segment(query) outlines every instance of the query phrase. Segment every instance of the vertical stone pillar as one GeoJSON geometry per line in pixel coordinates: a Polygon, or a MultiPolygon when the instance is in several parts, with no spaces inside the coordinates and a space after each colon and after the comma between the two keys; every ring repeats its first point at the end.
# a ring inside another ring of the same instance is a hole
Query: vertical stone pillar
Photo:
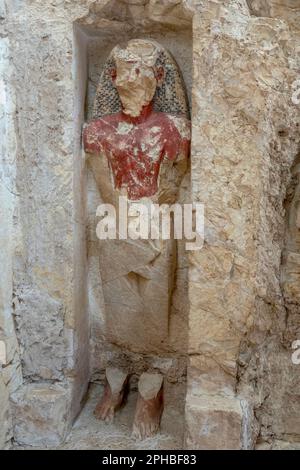
{"type": "MultiPolygon", "coordinates": [[[[10,83],[14,90],[16,107],[13,117],[15,132],[15,190],[18,197],[18,210],[14,219],[19,228],[19,240],[14,252],[13,291],[14,312],[22,361],[24,382],[11,397],[13,407],[15,440],[21,444],[38,445],[58,445],[65,437],[81,407],[81,403],[89,382],[89,328],[86,287],[85,206],[85,180],[84,163],[81,151],[81,127],[83,120],[86,64],[82,61],[85,56],[83,42],[82,49],[78,49],[73,29],[73,19],[69,11],[38,2],[27,8],[27,2],[19,2],[9,7],[6,26],[10,40],[9,51],[12,70],[10,83]]],[[[15,197],[7,191],[11,199],[15,197]]]]}
{"type": "MultiPolygon", "coordinates": [[[[12,435],[12,426],[9,402],[9,394],[15,391],[22,381],[18,347],[12,315],[13,311],[12,297],[13,293],[13,261],[15,247],[17,243],[18,227],[14,220],[16,214],[18,199],[15,183],[16,171],[16,141],[14,131],[15,97],[10,81],[11,77],[10,54],[10,42],[8,37],[4,35],[0,39],[0,132],[1,136],[0,151],[0,262],[1,269],[0,274],[0,404],[0,448],[9,448],[12,435]]],[[[0,13],[5,14],[3,9],[0,13]]]]}
{"type": "Polygon", "coordinates": [[[192,165],[192,201],[205,204],[205,244],[201,250],[190,253],[189,293],[190,298],[189,335],[189,348],[190,360],[186,406],[186,446],[192,449],[237,449],[251,446],[251,410],[246,402],[236,395],[237,360],[242,337],[251,326],[254,305],[255,273],[257,258],[254,237],[257,227],[258,195],[260,190],[259,163],[261,148],[254,138],[256,130],[251,108],[263,106],[263,95],[257,90],[248,63],[250,51],[244,42],[250,18],[244,2],[205,2],[202,11],[195,15],[193,36],[194,50],[192,165]],[[249,102],[253,98],[253,107],[249,102]]]}
{"type": "MultiPolygon", "coordinates": [[[[251,388],[251,366],[245,382],[240,383],[240,365],[247,369],[253,353],[252,346],[260,347],[267,338],[267,332],[274,321],[270,305],[280,310],[280,287],[278,274],[281,254],[280,238],[283,234],[284,212],[282,207],[286,181],[286,173],[297,151],[296,111],[291,102],[292,83],[297,78],[293,69],[293,43],[287,26],[282,20],[250,17],[244,2],[203,2],[201,14],[194,16],[193,140],[192,149],[192,200],[205,203],[205,244],[201,251],[190,253],[190,291],[189,345],[190,361],[186,407],[187,434],[186,441],[188,448],[236,449],[253,447],[258,430],[253,408],[260,405],[259,392],[261,385],[251,388]],[[242,354],[242,342],[247,342],[248,350],[242,354]],[[288,124],[289,131],[283,131],[288,124]]],[[[254,368],[252,376],[258,375],[254,368]]]]}

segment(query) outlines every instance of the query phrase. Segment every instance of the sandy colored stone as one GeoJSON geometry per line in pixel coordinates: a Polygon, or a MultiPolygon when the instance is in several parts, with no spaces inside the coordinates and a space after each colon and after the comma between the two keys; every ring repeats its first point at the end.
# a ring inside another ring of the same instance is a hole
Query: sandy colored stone
{"type": "Polygon", "coordinates": [[[277,18],[281,18],[285,20],[291,27],[299,32],[300,18],[300,6],[298,0],[247,0],[251,13],[257,16],[261,16],[277,18]]]}
{"type": "Polygon", "coordinates": [[[239,402],[235,399],[231,398],[211,397],[207,396],[194,401],[190,400],[186,408],[186,448],[194,450],[237,450],[242,448],[241,438],[242,422],[242,411],[239,402]]]}
{"type": "Polygon", "coordinates": [[[5,365],[7,361],[6,346],[5,342],[2,340],[0,340],[0,363],[1,365],[5,365]]]}
{"type": "MultiPolygon", "coordinates": [[[[179,450],[183,448],[183,407],[181,406],[184,398],[184,386],[180,384],[173,385],[167,384],[167,393],[164,413],[162,417],[161,428],[161,432],[154,436],[143,441],[132,438],[132,420],[135,410],[137,398],[137,391],[129,394],[127,403],[116,416],[114,422],[108,424],[95,418],[93,412],[96,405],[97,401],[103,392],[103,387],[96,384],[91,384],[87,402],[82,412],[74,424],[71,432],[64,443],[58,447],[53,447],[54,449],[65,450],[132,450],[156,450],[160,449],[179,450]]],[[[33,449],[29,446],[20,446],[15,444],[13,449],[33,449]]]]}
{"type": "MultiPolygon", "coordinates": [[[[113,350],[113,345],[104,344],[103,333],[107,326],[103,297],[98,287],[104,279],[115,278],[120,272],[125,272],[129,265],[135,273],[138,266],[138,271],[143,278],[149,278],[149,271],[142,268],[141,264],[147,264],[158,255],[160,248],[146,243],[140,243],[137,250],[137,243],[127,242],[116,242],[111,245],[111,250],[102,250],[102,254],[108,261],[103,262],[106,268],[100,277],[98,258],[99,254],[95,231],[95,211],[101,199],[98,195],[97,188],[101,187],[104,199],[110,196],[108,185],[109,173],[104,174],[104,162],[97,158],[89,157],[88,166],[94,166],[94,175],[99,175],[96,188],[95,179],[89,168],[88,193],[89,232],[88,236],[89,258],[89,290],[91,313],[91,326],[92,330],[91,341],[92,352],[91,363],[92,371],[95,376],[99,376],[99,364],[106,362],[110,353],[108,352],[103,355],[103,351],[113,350]],[[109,262],[109,258],[117,256],[117,262],[109,262]],[[96,169],[102,167],[102,172],[96,169]]],[[[173,357],[179,354],[185,354],[187,347],[187,312],[188,308],[187,293],[187,259],[184,244],[179,241],[175,284],[169,318],[168,335],[166,335],[166,317],[158,312],[157,324],[161,325],[159,336],[155,337],[151,334],[151,343],[155,342],[155,347],[172,353],[173,357]],[[164,339],[168,336],[168,340],[162,344],[159,340],[164,339]]],[[[180,31],[180,41],[178,37],[178,32],[164,30],[157,25],[152,28],[150,37],[161,44],[174,55],[184,76],[184,81],[187,87],[187,91],[190,96],[192,50],[191,49],[191,26],[180,31]]],[[[89,60],[90,64],[88,86],[88,118],[91,120],[94,97],[100,74],[106,57],[105,52],[111,51],[116,44],[111,34],[104,38],[96,37],[89,43],[89,60]]],[[[121,338],[123,345],[128,340],[128,348],[132,337],[136,337],[129,329],[121,338]]],[[[187,173],[181,192],[188,192],[189,182],[189,174],[187,173]]],[[[174,196],[171,191],[161,196],[174,201],[174,196]]],[[[166,288],[166,283],[161,281],[159,297],[166,288]]],[[[164,176],[170,181],[170,171],[168,167],[164,176]]],[[[163,184],[165,188],[176,187],[176,184],[169,185],[163,184]]],[[[139,370],[144,360],[141,355],[139,363],[139,370]]],[[[135,308],[136,303],[134,300],[131,305],[135,308]]],[[[128,37],[124,32],[124,42],[128,37]]],[[[140,284],[146,284],[142,278],[140,284]]],[[[135,288],[136,284],[131,282],[132,287],[135,288]]],[[[156,369],[159,361],[155,360],[156,369]]],[[[182,374],[179,369],[178,378],[182,374]]],[[[118,38],[122,33],[118,31],[118,38]]],[[[179,200],[183,200],[182,193],[179,200]]],[[[163,365],[162,354],[160,360],[163,365]]],[[[135,316],[129,312],[130,317],[135,316]]],[[[125,351],[130,355],[130,350],[125,351]]]]}
{"type": "MultiPolygon", "coordinates": [[[[193,92],[195,105],[193,110],[192,188],[193,198],[206,204],[206,243],[202,251],[190,254],[190,290],[189,345],[193,353],[200,356],[199,363],[194,363],[187,395],[186,406],[196,411],[199,398],[201,421],[207,419],[225,428],[232,420],[234,442],[228,436],[228,446],[237,447],[244,445],[239,441],[241,418],[240,412],[230,411],[230,400],[246,399],[250,410],[245,416],[251,430],[250,447],[255,445],[256,423],[251,425],[252,408],[261,407],[257,426],[272,440],[270,429],[281,429],[282,418],[277,415],[277,409],[283,406],[285,394],[289,388],[296,409],[296,398],[289,384],[286,388],[276,374],[284,373],[285,380],[291,365],[283,360],[275,366],[280,349],[280,336],[285,330],[283,300],[280,282],[280,266],[285,227],[284,203],[290,170],[299,148],[299,111],[291,102],[292,85],[296,79],[295,40],[288,24],[278,19],[249,17],[240,9],[233,22],[231,7],[224,4],[213,10],[206,7],[206,21],[195,23],[194,34],[197,39],[193,92]],[[221,400],[224,393],[231,395],[229,402],[223,400],[224,410],[212,411],[210,405],[213,401],[207,390],[221,400]],[[207,392],[207,405],[203,405],[203,396],[207,392]],[[254,376],[259,383],[252,383],[254,376]],[[286,84],[279,88],[278,82],[286,84]],[[237,389],[240,398],[235,397],[237,389]]],[[[211,445],[202,434],[190,442],[211,445]]],[[[292,420],[286,419],[286,425],[295,433],[292,420]]],[[[214,444],[217,448],[223,445],[216,436],[214,444]]],[[[191,428],[196,425],[191,411],[191,428]]],[[[294,336],[299,335],[298,331],[294,327],[294,336]]]]}
{"type": "MultiPolygon", "coordinates": [[[[100,366],[120,352],[106,340],[104,329],[104,303],[94,251],[86,243],[86,199],[89,198],[91,214],[98,201],[93,183],[87,181],[80,140],[87,83],[89,104],[98,81],[97,68],[106,58],[92,59],[101,51],[110,50],[119,41],[137,37],[153,37],[170,49],[180,64],[189,93],[193,85],[192,200],[206,203],[206,242],[202,251],[190,254],[188,283],[186,261],[181,252],[176,273],[177,282],[170,324],[173,339],[161,356],[141,357],[130,352],[138,372],[154,363],[157,370],[163,369],[173,381],[184,380],[184,357],[187,350],[192,357],[187,399],[188,447],[217,446],[227,448],[245,446],[238,436],[242,421],[251,425],[253,408],[259,425],[259,447],[294,448],[299,440],[299,368],[291,363],[291,343],[300,336],[298,305],[299,246],[289,244],[297,239],[286,218],[287,212],[298,220],[297,211],[285,205],[292,190],[292,201],[296,192],[291,169],[299,151],[299,108],[291,102],[293,84],[299,77],[299,1],[293,0],[145,1],[78,0],[45,2],[20,0],[0,2],[0,86],[1,94],[0,127],[1,134],[0,215],[1,266],[5,266],[0,275],[0,334],[7,346],[7,367],[0,372],[0,447],[6,446],[11,434],[8,417],[8,395],[21,385],[23,375],[29,389],[33,380],[53,380],[63,384],[67,377],[73,377],[71,422],[79,410],[89,379],[89,354],[94,375],[101,374],[100,366]],[[95,39],[94,50],[86,44],[87,37],[95,39]],[[239,405],[248,402],[248,415],[239,405]],[[89,340],[89,316],[92,324],[91,344],[89,340]],[[94,65],[87,71],[87,56],[94,65]],[[189,282],[190,307],[186,300],[189,282]],[[94,254],[85,260],[88,251],[94,254]]],[[[35,405],[30,407],[25,420],[23,392],[16,397],[20,407],[20,437],[33,445],[36,438],[35,405]]],[[[57,411],[55,407],[42,436],[56,443],[61,439],[66,428],[57,428],[57,411]]],[[[48,416],[43,403],[38,415],[48,416]]],[[[94,232],[89,216],[87,232],[94,232]]],[[[56,392],[62,405],[64,393],[56,392]]],[[[101,433],[103,446],[110,444],[101,433]]],[[[83,439],[81,447],[91,445],[83,439]]]]}
{"type": "Polygon", "coordinates": [[[116,367],[107,367],[105,371],[105,387],[102,395],[94,411],[94,415],[99,419],[109,423],[113,422],[115,415],[120,409],[125,402],[127,397],[128,387],[128,371],[126,371],[116,367]]]}
{"type": "MultiPolygon", "coordinates": [[[[92,120],[84,126],[83,139],[85,152],[92,155],[89,160],[101,200],[106,203],[114,202],[116,213],[120,213],[119,196],[123,195],[125,209],[129,212],[136,199],[145,204],[175,202],[180,184],[187,168],[190,134],[185,88],[175,61],[159,43],[149,40],[135,39],[127,42],[125,46],[116,45],[112,50],[100,76],[94,102],[92,120]],[[127,168],[120,157],[124,142],[128,142],[126,150],[129,159],[137,152],[136,162],[127,168]],[[130,121],[140,115],[146,105],[148,112],[141,121],[130,121]],[[168,141],[173,144],[168,148],[165,142],[171,127],[173,138],[168,141]],[[155,163],[159,162],[159,177],[155,178],[155,163]],[[111,104],[116,102],[119,109],[112,114],[111,104]],[[174,104],[168,99],[171,94],[174,98],[174,104]],[[160,56],[161,66],[155,65],[160,56]],[[110,63],[114,63],[113,76],[110,63]],[[141,181],[140,172],[145,172],[141,181]],[[160,88],[162,96],[158,93],[160,88]]],[[[176,242],[172,240],[129,240],[99,240],[99,264],[105,308],[104,313],[104,324],[106,340],[127,350],[143,354],[159,353],[168,348],[170,311],[176,268],[176,242]]]]}

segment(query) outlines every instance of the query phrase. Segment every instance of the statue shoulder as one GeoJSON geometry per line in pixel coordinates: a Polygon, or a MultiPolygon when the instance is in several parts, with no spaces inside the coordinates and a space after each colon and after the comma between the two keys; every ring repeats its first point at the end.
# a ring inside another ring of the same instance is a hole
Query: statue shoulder
{"type": "Polygon", "coordinates": [[[179,133],[179,135],[182,139],[190,141],[191,137],[191,124],[190,120],[183,116],[177,115],[166,114],[169,124],[172,130],[179,133]]]}
{"type": "Polygon", "coordinates": [[[155,113],[153,125],[162,127],[166,133],[172,135],[173,133],[173,139],[177,133],[178,137],[189,141],[191,138],[191,121],[184,116],[169,114],[167,113],[159,112],[155,113]]]}

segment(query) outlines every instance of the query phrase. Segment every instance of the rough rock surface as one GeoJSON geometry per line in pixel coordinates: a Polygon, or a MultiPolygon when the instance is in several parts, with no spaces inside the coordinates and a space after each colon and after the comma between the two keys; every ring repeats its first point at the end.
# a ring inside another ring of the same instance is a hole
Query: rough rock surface
{"type": "MultiPolygon", "coordinates": [[[[175,381],[185,376],[185,352],[190,355],[186,401],[186,446],[193,448],[215,447],[220,448],[293,448],[299,441],[299,367],[291,362],[291,342],[300,338],[298,304],[299,249],[294,224],[298,192],[297,172],[291,173],[299,150],[299,106],[291,101],[293,85],[299,77],[299,1],[247,0],[140,0],[16,0],[0,0],[0,129],[1,133],[0,198],[0,264],[5,267],[0,274],[0,340],[6,343],[7,361],[0,371],[0,447],[8,447],[12,432],[8,395],[17,390],[16,407],[32,403],[26,388],[47,383],[48,388],[69,382],[67,396],[71,397],[67,428],[78,411],[89,380],[89,353],[91,349],[91,370],[97,375],[116,352],[116,348],[101,341],[101,290],[96,291],[94,260],[87,260],[86,231],[86,198],[98,199],[86,177],[80,139],[88,74],[95,77],[86,64],[92,39],[115,45],[117,38],[165,36],[171,44],[174,37],[189,38],[185,44],[193,44],[193,72],[192,110],[193,133],[191,178],[193,200],[206,204],[206,242],[203,250],[190,254],[189,292],[190,308],[183,309],[181,293],[186,291],[186,260],[179,255],[177,300],[174,304],[174,321],[171,325],[176,355],[170,353],[160,359],[133,357],[140,372],[150,365],[175,381]],[[220,431],[211,438],[206,438],[215,425],[220,431]],[[92,329],[91,348],[89,340],[89,312],[92,329]]],[[[54,443],[52,427],[43,437],[54,443]]],[[[63,430],[56,435],[56,443],[65,436],[63,430]]]]}
{"type": "Polygon", "coordinates": [[[20,445],[37,446],[56,446],[63,442],[70,430],[70,404],[71,402],[67,386],[65,389],[62,385],[36,384],[32,383],[21,387],[18,391],[11,395],[11,405],[14,424],[14,438],[20,445]]]}
{"type": "MultiPolygon", "coordinates": [[[[133,266],[139,262],[134,259],[141,250],[135,249],[132,243],[123,248],[121,260],[117,248],[110,242],[110,254],[112,261],[101,277],[99,270],[99,253],[98,247],[99,242],[96,237],[96,220],[95,215],[96,209],[101,200],[92,171],[88,166],[88,179],[87,183],[88,199],[88,252],[89,274],[88,278],[91,319],[91,370],[93,380],[100,377],[104,365],[108,362],[118,363],[119,349],[114,341],[112,345],[103,331],[109,326],[103,303],[104,299],[101,290],[101,283],[108,277],[116,264],[128,263],[130,258],[126,252],[130,250],[132,254],[130,262],[133,266]]],[[[123,343],[127,343],[128,347],[122,349],[127,355],[134,371],[140,373],[150,367],[159,367],[162,373],[172,375],[174,381],[174,374],[181,380],[184,373],[184,355],[187,349],[187,313],[188,309],[187,288],[187,257],[182,244],[179,240],[178,246],[176,277],[171,308],[171,314],[168,320],[168,341],[166,341],[164,314],[158,313],[161,318],[161,327],[158,334],[151,337],[151,345],[156,344],[156,349],[165,349],[166,355],[157,358],[151,353],[147,357],[132,353],[130,345],[135,343],[131,339],[136,337],[132,329],[124,325],[123,343]],[[160,343],[163,338],[165,343],[160,343]]],[[[164,25],[154,25],[146,36],[161,44],[174,55],[182,73],[189,96],[191,87],[192,60],[191,23],[187,23],[186,27],[177,32],[170,30],[164,25]]],[[[87,100],[87,121],[92,120],[93,106],[96,90],[102,70],[108,55],[116,44],[113,23],[109,23],[110,29],[98,30],[98,36],[93,36],[88,45],[88,54],[89,68],[87,100]]],[[[118,33],[118,41],[122,44],[127,40],[137,35],[135,29],[123,28],[118,33]]],[[[189,182],[189,175],[187,174],[181,188],[180,199],[184,200],[189,182]]],[[[135,287],[135,279],[131,279],[131,295],[135,287]]],[[[140,339],[144,343],[149,352],[149,344],[145,343],[143,335],[140,339]]],[[[150,257],[153,256],[152,250],[148,249],[150,257]]],[[[138,307],[138,298],[133,300],[138,307]]],[[[155,297],[163,299],[162,295],[155,297]]],[[[166,285],[163,280],[161,286],[166,285]]]]}
{"type": "MultiPolygon", "coordinates": [[[[133,438],[132,433],[132,421],[137,399],[137,391],[130,393],[126,404],[116,416],[113,423],[106,423],[97,419],[93,414],[97,401],[103,392],[102,386],[94,384],[92,384],[88,393],[88,400],[86,405],[82,412],[74,424],[72,430],[64,443],[58,446],[48,446],[51,448],[62,450],[138,450],[161,449],[178,450],[182,449],[182,445],[184,429],[184,399],[185,387],[178,385],[167,385],[167,391],[165,407],[162,419],[160,433],[143,441],[133,438]],[[180,395],[180,402],[177,401],[180,395]],[[178,388],[180,389],[178,396],[178,388]]],[[[22,446],[15,444],[14,449],[33,449],[29,446],[22,446]]],[[[42,446],[37,448],[45,448],[42,446]]]]}
{"type": "MultiPolygon", "coordinates": [[[[239,447],[252,448],[257,440],[271,440],[274,432],[281,436],[283,405],[287,391],[293,392],[292,382],[297,381],[297,373],[291,362],[291,343],[282,344],[282,336],[285,330],[285,310],[280,284],[281,253],[284,241],[285,219],[284,203],[291,167],[299,149],[299,108],[292,103],[292,86],[297,77],[296,41],[287,23],[280,19],[251,17],[242,11],[233,18],[228,10],[219,10],[217,19],[207,8],[207,21],[195,24],[194,37],[197,42],[193,89],[195,104],[193,110],[192,188],[194,197],[206,205],[206,242],[202,251],[191,254],[190,285],[190,325],[189,347],[194,359],[191,364],[187,400],[187,410],[195,394],[207,397],[207,423],[213,423],[216,415],[210,412],[211,395],[231,401],[246,400],[244,419],[248,420],[248,434],[239,447]]],[[[195,446],[198,428],[191,425],[193,432],[192,441],[195,446]]],[[[292,421],[287,418],[291,433],[296,432],[292,421]]],[[[232,425],[240,428],[239,420],[233,420],[232,425]]],[[[228,421],[232,412],[228,406],[228,421]]]]}

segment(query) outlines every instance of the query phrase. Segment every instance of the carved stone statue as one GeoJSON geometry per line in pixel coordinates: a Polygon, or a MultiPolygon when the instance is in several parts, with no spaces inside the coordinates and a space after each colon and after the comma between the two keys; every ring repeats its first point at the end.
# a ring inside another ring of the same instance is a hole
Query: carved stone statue
{"type": "MultiPolygon", "coordinates": [[[[130,40],[125,47],[116,46],[112,51],[104,67],[95,98],[93,120],[84,127],[83,139],[85,152],[90,154],[89,161],[103,202],[114,204],[117,210],[119,195],[126,196],[129,205],[135,201],[163,203],[175,203],[182,178],[186,171],[190,142],[190,125],[188,107],[185,91],[179,70],[172,56],[161,46],[152,40],[130,40]]],[[[99,240],[99,258],[106,312],[106,339],[124,349],[143,354],[162,354],[168,341],[169,315],[176,263],[176,240],[99,240]]],[[[134,435],[143,438],[155,433],[159,427],[163,404],[163,379],[155,370],[141,375],[138,388],[139,396],[134,423],[134,435]]],[[[107,370],[106,377],[107,381],[104,396],[97,407],[96,414],[100,419],[111,420],[116,409],[122,404],[127,377],[127,373],[112,367],[107,370]]]]}

